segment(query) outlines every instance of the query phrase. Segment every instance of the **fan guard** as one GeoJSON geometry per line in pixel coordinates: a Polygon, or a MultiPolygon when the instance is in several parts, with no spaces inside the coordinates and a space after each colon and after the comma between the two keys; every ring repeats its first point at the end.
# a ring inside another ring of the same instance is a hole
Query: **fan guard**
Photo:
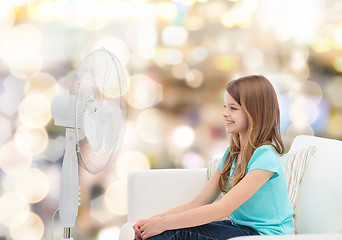
{"type": "Polygon", "coordinates": [[[79,165],[92,174],[96,174],[102,171],[112,164],[119,152],[124,138],[125,120],[127,115],[126,106],[123,96],[127,90],[127,82],[120,62],[117,57],[105,49],[101,48],[92,52],[86,56],[79,66],[70,88],[70,93],[76,96],[76,122],[77,152],[79,165]],[[98,138],[98,136],[105,136],[109,129],[102,126],[97,128],[89,132],[93,136],[85,137],[84,123],[86,111],[96,113],[99,109],[99,105],[104,103],[109,106],[113,106],[121,110],[123,120],[119,123],[116,118],[110,131],[120,131],[116,134],[118,138],[114,143],[110,150],[105,149],[105,141],[109,139],[103,139],[102,146],[97,152],[93,150],[89,142],[90,139],[98,138]]]}

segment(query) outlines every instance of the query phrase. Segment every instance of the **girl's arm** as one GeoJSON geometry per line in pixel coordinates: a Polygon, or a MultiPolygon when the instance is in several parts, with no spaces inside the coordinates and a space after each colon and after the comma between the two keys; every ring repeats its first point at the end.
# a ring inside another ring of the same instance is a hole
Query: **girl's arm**
{"type": "Polygon", "coordinates": [[[200,206],[183,212],[168,215],[161,218],[152,218],[139,221],[139,228],[141,232],[141,238],[144,239],[158,234],[164,231],[174,229],[197,226],[212,222],[217,220],[221,220],[225,216],[229,215],[246,201],[269,179],[273,176],[274,173],[266,170],[253,170],[248,172],[244,178],[222,198],[219,202],[200,206]]]}

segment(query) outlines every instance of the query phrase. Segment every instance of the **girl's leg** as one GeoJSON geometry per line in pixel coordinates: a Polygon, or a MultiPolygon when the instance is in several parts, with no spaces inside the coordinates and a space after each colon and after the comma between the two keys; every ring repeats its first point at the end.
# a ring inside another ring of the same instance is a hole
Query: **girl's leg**
{"type": "Polygon", "coordinates": [[[223,221],[218,221],[203,225],[195,227],[179,229],[166,231],[156,236],[149,238],[149,240],[225,240],[233,237],[251,235],[260,235],[257,231],[251,228],[243,226],[233,226],[229,220],[223,221]]]}

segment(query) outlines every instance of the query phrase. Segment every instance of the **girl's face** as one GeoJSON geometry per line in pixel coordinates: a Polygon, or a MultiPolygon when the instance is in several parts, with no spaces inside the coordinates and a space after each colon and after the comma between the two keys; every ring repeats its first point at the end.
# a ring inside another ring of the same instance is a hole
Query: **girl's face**
{"type": "Polygon", "coordinates": [[[224,107],[223,116],[225,120],[225,124],[227,133],[236,133],[241,135],[245,135],[247,132],[248,124],[247,115],[243,109],[242,108],[227,91],[225,91],[224,98],[224,107]]]}

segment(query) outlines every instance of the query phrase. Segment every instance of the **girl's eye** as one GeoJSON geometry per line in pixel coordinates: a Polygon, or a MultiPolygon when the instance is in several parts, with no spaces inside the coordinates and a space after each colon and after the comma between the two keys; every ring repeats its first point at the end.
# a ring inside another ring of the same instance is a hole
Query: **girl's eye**
{"type": "Polygon", "coordinates": [[[233,107],[231,107],[231,110],[237,110],[237,108],[233,107]]]}

